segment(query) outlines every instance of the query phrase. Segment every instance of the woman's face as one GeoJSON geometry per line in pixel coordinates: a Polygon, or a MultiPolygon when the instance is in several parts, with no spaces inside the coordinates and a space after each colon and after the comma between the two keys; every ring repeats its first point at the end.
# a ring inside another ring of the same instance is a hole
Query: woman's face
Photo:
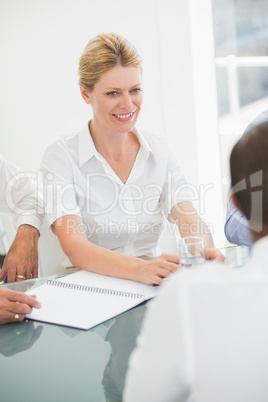
{"type": "Polygon", "coordinates": [[[131,131],[135,125],[140,111],[143,99],[141,84],[141,72],[140,68],[134,67],[128,67],[116,66],[103,74],[95,85],[92,92],[88,92],[82,89],[81,90],[82,95],[87,104],[91,104],[93,111],[93,120],[96,128],[119,132],[121,133],[131,131]]]}

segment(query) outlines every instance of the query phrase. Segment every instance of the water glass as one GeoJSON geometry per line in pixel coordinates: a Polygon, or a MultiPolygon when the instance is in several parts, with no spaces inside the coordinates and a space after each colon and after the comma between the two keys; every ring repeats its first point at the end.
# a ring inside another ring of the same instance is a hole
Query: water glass
{"type": "Polygon", "coordinates": [[[206,258],[205,247],[205,243],[203,238],[201,237],[186,237],[179,239],[179,249],[180,265],[183,267],[190,267],[194,265],[200,264],[205,262],[206,258]]]}

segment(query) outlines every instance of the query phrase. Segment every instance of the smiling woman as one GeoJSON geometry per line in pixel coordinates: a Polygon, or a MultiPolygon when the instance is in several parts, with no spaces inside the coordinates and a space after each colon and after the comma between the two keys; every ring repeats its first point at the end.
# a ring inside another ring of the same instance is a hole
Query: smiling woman
{"type": "MultiPolygon", "coordinates": [[[[92,120],[90,130],[95,145],[98,151],[99,151],[97,142],[99,138],[104,140],[107,148],[107,139],[111,141],[116,140],[116,138],[110,138],[113,132],[123,135],[130,132],[133,127],[136,123],[142,104],[143,97],[141,87],[141,72],[139,67],[126,67],[117,65],[103,74],[96,83],[93,90],[89,91],[80,86],[82,96],[86,103],[92,106],[94,117],[92,120]],[[106,136],[107,134],[108,138],[102,138],[106,136]]],[[[110,142],[109,148],[112,146],[110,142]]],[[[117,141],[121,139],[117,138],[117,141]]]]}
{"type": "Polygon", "coordinates": [[[215,248],[211,235],[207,227],[197,214],[188,198],[187,187],[177,159],[165,137],[156,136],[136,127],[143,100],[141,58],[133,45],[119,35],[113,34],[101,34],[90,41],[80,59],[79,68],[79,83],[81,94],[85,102],[92,107],[93,117],[81,132],[60,138],[47,149],[42,160],[42,169],[44,173],[44,195],[47,205],[47,213],[49,225],[56,234],[63,250],[73,265],[96,273],[134,280],[149,284],[158,284],[179,266],[179,256],[170,254],[160,254],[158,243],[162,228],[164,216],[178,226],[182,236],[199,235],[205,238],[207,249],[207,258],[224,258],[215,248]]]}

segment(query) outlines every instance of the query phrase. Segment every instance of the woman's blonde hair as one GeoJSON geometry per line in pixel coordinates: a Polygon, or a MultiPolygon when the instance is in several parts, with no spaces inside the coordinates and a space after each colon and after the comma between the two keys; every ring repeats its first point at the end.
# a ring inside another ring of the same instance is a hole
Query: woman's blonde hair
{"type": "Polygon", "coordinates": [[[79,68],[78,72],[79,78],[79,85],[89,91],[93,90],[94,86],[102,75],[104,73],[117,65],[128,67],[137,67],[142,68],[142,59],[134,46],[124,38],[122,36],[112,33],[103,33],[90,40],[79,60],[79,68]]]}

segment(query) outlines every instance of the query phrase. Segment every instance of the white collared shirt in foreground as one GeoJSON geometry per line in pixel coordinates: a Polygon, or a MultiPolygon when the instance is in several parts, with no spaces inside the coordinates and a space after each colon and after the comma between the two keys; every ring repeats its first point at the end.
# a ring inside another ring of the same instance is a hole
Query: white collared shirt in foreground
{"type": "Polygon", "coordinates": [[[267,376],[268,368],[268,259],[268,236],[254,244],[250,261],[242,268],[231,268],[218,262],[210,262],[197,268],[177,272],[164,284],[161,293],[150,303],[137,344],[137,348],[130,357],[123,398],[123,402],[188,402],[192,401],[201,402],[268,402],[267,376]]]}

